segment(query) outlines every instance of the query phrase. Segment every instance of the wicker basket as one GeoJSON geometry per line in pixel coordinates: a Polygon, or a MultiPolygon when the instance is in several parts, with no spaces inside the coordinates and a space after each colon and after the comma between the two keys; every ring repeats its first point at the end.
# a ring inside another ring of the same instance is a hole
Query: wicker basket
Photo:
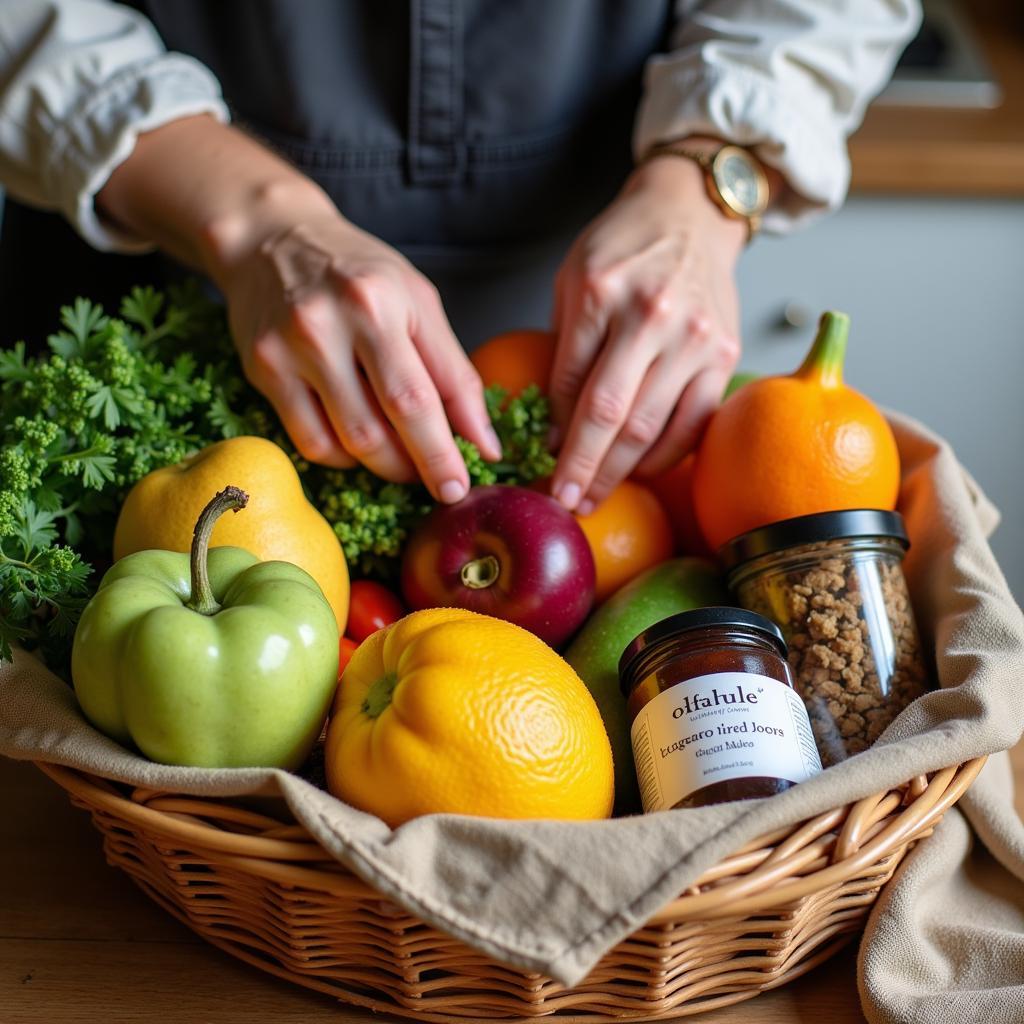
{"type": "Polygon", "coordinates": [[[360,1006],[428,1021],[529,1020],[548,1015],[575,1021],[650,1021],[692,1014],[743,1000],[795,978],[830,956],[860,930],[872,902],[911,845],[931,832],[943,814],[965,792],[982,767],[984,758],[949,768],[755,840],[704,874],[693,886],[605,956],[588,978],[575,989],[494,961],[402,910],[333,860],[300,825],[278,821],[223,802],[123,787],[68,769],[42,764],[38,767],[70,793],[103,833],[107,860],[130,874],[150,897],[214,945],[273,974],[360,1006]]]}

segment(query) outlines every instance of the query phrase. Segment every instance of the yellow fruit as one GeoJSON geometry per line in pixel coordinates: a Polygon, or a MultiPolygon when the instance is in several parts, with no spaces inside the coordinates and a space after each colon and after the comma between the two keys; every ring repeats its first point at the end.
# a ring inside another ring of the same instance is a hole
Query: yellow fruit
{"type": "Polygon", "coordinates": [[[348,615],[349,579],[344,554],[332,527],[306,499],[292,461],[278,445],[259,437],[243,436],[216,443],[174,465],[157,470],[140,479],[129,493],[119,515],[114,538],[115,560],[138,550],[157,549],[188,552],[196,519],[209,500],[227,485],[238,486],[250,496],[245,510],[219,519],[212,533],[211,546],[237,545],[264,560],[281,560],[300,566],[316,580],[335,613],[341,633],[344,629],[348,615]]]}
{"type": "Polygon", "coordinates": [[[337,797],[396,826],[424,813],[453,813],[504,818],[593,819],[609,816],[614,794],[612,750],[596,705],[582,681],[561,657],[531,633],[511,623],[460,609],[427,609],[413,613],[370,636],[355,652],[342,678],[328,730],[325,754],[328,789],[337,797]]]}

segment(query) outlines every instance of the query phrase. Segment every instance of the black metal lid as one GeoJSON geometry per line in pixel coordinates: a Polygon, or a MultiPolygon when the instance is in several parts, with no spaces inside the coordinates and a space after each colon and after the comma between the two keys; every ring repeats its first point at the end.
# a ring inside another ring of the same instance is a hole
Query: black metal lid
{"type": "Polygon", "coordinates": [[[787,519],[748,532],[730,540],[719,551],[719,558],[728,570],[750,559],[789,548],[834,540],[864,537],[884,537],[894,539],[908,549],[909,541],[901,515],[894,511],[871,509],[853,509],[819,513],[787,519]]]}
{"type": "Polygon", "coordinates": [[[775,623],[761,615],[741,608],[722,606],[713,606],[678,613],[657,622],[640,633],[625,649],[620,658],[618,668],[621,688],[626,695],[631,685],[630,674],[639,658],[652,647],[666,640],[693,631],[716,627],[732,627],[754,632],[775,645],[782,657],[786,658],[787,648],[781,631],[775,623]]]}

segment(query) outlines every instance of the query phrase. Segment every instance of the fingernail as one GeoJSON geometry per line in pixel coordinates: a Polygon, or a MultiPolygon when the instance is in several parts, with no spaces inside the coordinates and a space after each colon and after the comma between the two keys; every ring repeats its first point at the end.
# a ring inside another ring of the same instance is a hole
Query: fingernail
{"type": "Polygon", "coordinates": [[[576,509],[581,497],[581,489],[578,483],[570,482],[560,486],[555,495],[557,499],[567,510],[572,511],[576,509]]]}
{"type": "Polygon", "coordinates": [[[452,504],[461,500],[466,495],[466,487],[461,481],[455,480],[448,480],[441,484],[438,492],[441,500],[444,504],[452,504]]]}
{"type": "Polygon", "coordinates": [[[593,512],[596,506],[594,502],[590,499],[585,499],[577,505],[576,513],[581,516],[588,516],[593,512]]]}

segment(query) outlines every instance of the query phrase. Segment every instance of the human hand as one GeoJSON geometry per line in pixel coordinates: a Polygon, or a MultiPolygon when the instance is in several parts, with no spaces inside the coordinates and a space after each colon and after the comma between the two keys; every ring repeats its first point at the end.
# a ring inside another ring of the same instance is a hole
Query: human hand
{"type": "Polygon", "coordinates": [[[437,500],[452,502],[466,494],[469,479],[451,427],[477,445],[485,458],[498,459],[501,451],[484,404],[481,381],[451,331],[435,288],[395,250],[348,222],[314,183],[243,132],[206,116],[184,117],[141,135],[128,158],[116,168],[95,200],[100,215],[210,275],[227,300],[232,330],[248,379],[270,399],[298,450],[310,460],[341,467],[363,462],[383,478],[401,480],[421,477],[437,500]]]}
{"type": "Polygon", "coordinates": [[[674,463],[696,444],[705,421],[718,403],[740,355],[739,310],[733,270],[748,233],[744,222],[727,219],[707,195],[702,172],[694,162],[671,155],[650,160],[635,171],[617,198],[576,240],[556,279],[556,352],[549,389],[556,442],[563,441],[551,492],[565,507],[587,514],[629,473],[653,474],[674,463]]]}
{"type": "Polygon", "coordinates": [[[476,444],[487,458],[500,458],[500,446],[486,410],[481,381],[452,333],[435,287],[394,249],[348,222],[328,203],[312,193],[276,203],[243,229],[234,226],[242,241],[228,240],[231,230],[223,232],[217,278],[227,300],[232,331],[248,378],[271,401],[298,450],[311,461],[345,468],[361,461],[380,476],[393,480],[421,478],[438,501],[454,502],[466,494],[469,484],[464,461],[454,442],[451,427],[476,444]]]}

